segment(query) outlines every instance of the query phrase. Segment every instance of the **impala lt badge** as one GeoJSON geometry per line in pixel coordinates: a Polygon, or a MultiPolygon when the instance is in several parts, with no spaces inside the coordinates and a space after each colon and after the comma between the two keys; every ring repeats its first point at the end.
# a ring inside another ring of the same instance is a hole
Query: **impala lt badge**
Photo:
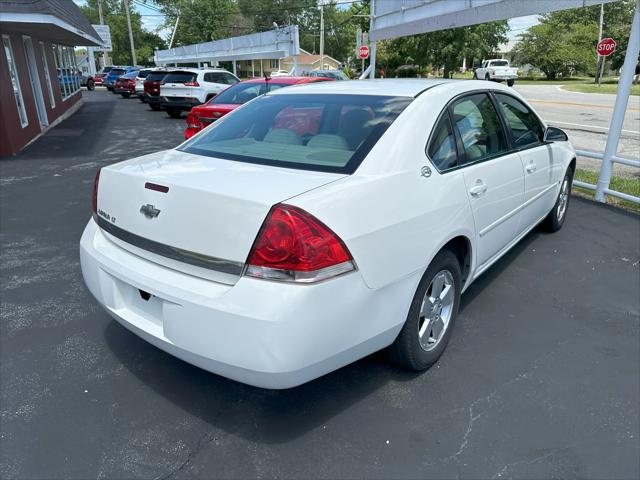
{"type": "Polygon", "coordinates": [[[160,212],[160,210],[156,208],[152,205],[151,204],[147,204],[140,207],[140,213],[144,214],[146,218],[152,219],[158,216],[160,212]]]}

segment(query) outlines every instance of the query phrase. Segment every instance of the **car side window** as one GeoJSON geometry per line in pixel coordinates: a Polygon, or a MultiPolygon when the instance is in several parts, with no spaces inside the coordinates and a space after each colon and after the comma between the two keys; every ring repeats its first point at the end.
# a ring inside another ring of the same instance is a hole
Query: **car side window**
{"type": "Polygon", "coordinates": [[[496,94],[496,98],[504,115],[512,134],[512,138],[513,146],[517,148],[525,147],[538,144],[543,140],[544,134],[544,128],[534,113],[520,101],[510,96],[501,94],[496,94]]]}
{"type": "Polygon", "coordinates": [[[481,93],[467,96],[454,103],[452,109],[454,125],[461,138],[465,154],[464,163],[477,162],[500,154],[508,149],[505,133],[502,128],[498,115],[488,95],[481,93]]]}
{"type": "Polygon", "coordinates": [[[440,172],[457,166],[458,161],[455,138],[451,126],[450,118],[448,112],[445,112],[434,129],[427,149],[427,153],[433,164],[440,172]]]}

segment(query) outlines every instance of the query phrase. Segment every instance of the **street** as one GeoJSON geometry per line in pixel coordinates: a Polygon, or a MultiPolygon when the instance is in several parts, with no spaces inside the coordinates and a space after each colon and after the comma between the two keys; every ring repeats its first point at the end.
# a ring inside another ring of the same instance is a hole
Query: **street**
{"type": "MultiPolygon", "coordinates": [[[[0,333],[1,418],[0,473],[1,478],[303,478],[640,478],[640,343],[640,221],[637,215],[573,196],[564,228],[554,235],[534,230],[467,290],[448,350],[433,368],[420,375],[392,367],[380,352],[293,390],[273,391],[254,388],[205,372],[158,350],[119,325],[97,306],[85,287],[79,267],[78,242],[91,213],[91,186],[98,167],[175,146],[181,141],[185,122],[100,89],[83,93],[84,104],[78,112],[17,155],[0,161],[0,263],[3,274],[0,333]]],[[[606,127],[613,103],[609,96],[564,93],[552,87],[516,87],[528,97],[546,120],[606,127]],[[587,106],[553,105],[559,95],[566,104],[583,98],[587,106]]],[[[638,97],[632,97],[621,154],[632,158],[637,149],[638,97]]],[[[578,148],[597,149],[605,136],[575,126],[566,129],[578,148]]]]}
{"type": "MultiPolygon", "coordinates": [[[[516,84],[515,89],[530,102],[545,121],[566,131],[575,148],[603,153],[615,101],[615,95],[607,94],[571,92],[563,89],[557,85],[520,85],[516,84]]],[[[632,159],[640,159],[640,96],[630,96],[618,150],[620,156],[632,159]]],[[[578,158],[579,167],[598,171],[601,161],[592,159],[578,158]]],[[[637,175],[637,169],[614,163],[614,173],[623,176],[637,175]]]]}

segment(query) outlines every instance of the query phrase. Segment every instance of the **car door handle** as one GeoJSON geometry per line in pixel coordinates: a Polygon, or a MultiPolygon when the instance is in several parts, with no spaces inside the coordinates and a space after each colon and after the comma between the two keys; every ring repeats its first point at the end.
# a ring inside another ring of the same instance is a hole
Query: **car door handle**
{"type": "Polygon", "coordinates": [[[487,189],[486,185],[482,183],[480,183],[473,187],[469,190],[470,194],[474,197],[479,197],[485,193],[487,189]]]}
{"type": "Polygon", "coordinates": [[[526,170],[529,174],[533,173],[537,170],[537,166],[535,163],[531,163],[527,165],[526,170]]]}

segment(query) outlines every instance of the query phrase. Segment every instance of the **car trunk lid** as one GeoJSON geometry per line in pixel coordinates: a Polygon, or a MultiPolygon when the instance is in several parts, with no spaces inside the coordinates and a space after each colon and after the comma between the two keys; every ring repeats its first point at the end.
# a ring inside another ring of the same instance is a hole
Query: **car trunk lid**
{"type": "Polygon", "coordinates": [[[237,280],[259,230],[271,207],[290,198],[344,177],[340,174],[296,170],[237,162],[169,150],[103,168],[100,177],[98,196],[98,222],[114,242],[140,256],[188,273],[226,283],[233,283],[237,280]]]}
{"type": "Polygon", "coordinates": [[[186,71],[178,71],[176,72],[169,72],[161,84],[161,95],[165,97],[188,97],[192,96],[192,90],[189,84],[195,82],[197,77],[197,73],[186,71]]]}

